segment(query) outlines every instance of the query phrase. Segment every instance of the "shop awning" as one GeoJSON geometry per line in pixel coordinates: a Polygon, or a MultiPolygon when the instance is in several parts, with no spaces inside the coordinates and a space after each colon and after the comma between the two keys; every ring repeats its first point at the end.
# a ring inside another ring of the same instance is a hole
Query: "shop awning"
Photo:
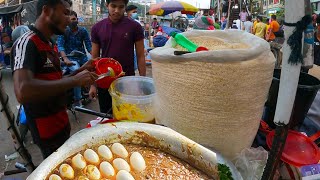
{"type": "Polygon", "coordinates": [[[22,11],[23,7],[23,5],[21,4],[19,5],[15,5],[11,6],[3,7],[0,8],[0,16],[3,15],[8,15],[17,13],[22,11]]]}

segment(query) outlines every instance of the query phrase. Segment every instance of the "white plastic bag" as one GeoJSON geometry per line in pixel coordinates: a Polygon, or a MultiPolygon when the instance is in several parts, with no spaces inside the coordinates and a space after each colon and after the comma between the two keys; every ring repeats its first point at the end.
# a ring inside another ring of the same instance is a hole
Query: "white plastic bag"
{"type": "Polygon", "coordinates": [[[247,148],[241,151],[241,152],[238,156],[234,161],[236,167],[241,174],[244,180],[260,180],[262,176],[264,169],[265,166],[267,162],[268,157],[268,153],[264,148],[260,147],[256,148],[247,148]]]}

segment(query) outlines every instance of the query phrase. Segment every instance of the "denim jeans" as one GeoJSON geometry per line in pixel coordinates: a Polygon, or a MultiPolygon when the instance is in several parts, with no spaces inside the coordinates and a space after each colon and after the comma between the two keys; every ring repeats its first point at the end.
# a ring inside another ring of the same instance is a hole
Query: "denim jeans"
{"type": "MultiPolygon", "coordinates": [[[[75,65],[67,67],[68,66],[62,67],[66,70],[71,73],[75,71],[80,68],[80,65],[78,61],[72,61],[71,59],[71,62],[75,64],[75,65]]],[[[74,90],[74,100],[77,101],[81,100],[82,96],[81,91],[81,87],[75,87],[74,90]]]]}

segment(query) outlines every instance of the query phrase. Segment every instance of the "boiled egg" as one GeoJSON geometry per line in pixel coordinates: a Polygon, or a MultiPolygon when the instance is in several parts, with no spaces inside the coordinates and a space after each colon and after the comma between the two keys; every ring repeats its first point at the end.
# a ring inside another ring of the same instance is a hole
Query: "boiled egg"
{"type": "Polygon", "coordinates": [[[99,180],[101,177],[100,171],[99,170],[96,166],[92,165],[88,165],[84,170],[84,172],[90,180],[99,180]]]}
{"type": "Polygon", "coordinates": [[[102,145],[98,147],[98,154],[103,158],[107,160],[111,160],[113,157],[111,150],[105,145],[102,145]]]}
{"type": "Polygon", "coordinates": [[[49,180],[62,180],[61,177],[55,174],[51,174],[53,175],[50,175],[49,180]]]}
{"type": "Polygon", "coordinates": [[[90,179],[84,176],[79,176],[77,180],[88,180],[90,179]]]}
{"type": "Polygon", "coordinates": [[[78,154],[72,158],[71,163],[72,161],[72,166],[73,168],[82,169],[86,167],[86,162],[84,158],[81,154],[78,154]]]}
{"type": "Polygon", "coordinates": [[[105,161],[100,164],[100,168],[99,169],[103,177],[111,177],[115,175],[115,171],[112,165],[108,162],[105,161]]]}
{"type": "Polygon", "coordinates": [[[128,153],[124,146],[122,144],[118,143],[114,143],[111,147],[111,151],[118,156],[122,158],[126,158],[128,157],[128,153]]]}
{"type": "Polygon", "coordinates": [[[72,167],[68,164],[62,164],[59,168],[59,172],[62,177],[65,178],[70,179],[74,179],[74,171],[72,167]]]}
{"type": "Polygon", "coordinates": [[[100,161],[99,158],[99,157],[95,151],[91,149],[87,149],[84,153],[84,157],[85,159],[89,164],[98,165],[100,161]]]}
{"type": "Polygon", "coordinates": [[[135,170],[139,172],[144,170],[146,167],[146,163],[142,155],[138,152],[134,152],[130,157],[130,161],[131,167],[135,170]]]}
{"type": "Polygon", "coordinates": [[[128,172],[124,170],[120,170],[117,174],[116,176],[116,180],[135,180],[132,175],[128,172]]]}
{"type": "Polygon", "coordinates": [[[113,160],[113,167],[118,171],[122,170],[126,170],[126,171],[130,172],[130,168],[129,164],[123,159],[121,158],[117,158],[113,160]]]}

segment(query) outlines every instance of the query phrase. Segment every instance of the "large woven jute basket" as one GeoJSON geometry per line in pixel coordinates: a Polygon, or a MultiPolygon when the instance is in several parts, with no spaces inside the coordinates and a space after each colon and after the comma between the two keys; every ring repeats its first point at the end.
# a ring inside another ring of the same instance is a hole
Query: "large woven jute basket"
{"type": "Polygon", "coordinates": [[[246,32],[234,30],[226,31],[191,31],[183,34],[200,45],[206,46],[211,50],[207,52],[201,52],[186,54],[178,56],[174,55],[174,51],[181,48],[178,47],[173,39],[170,39],[164,47],[154,49],[151,53],[153,70],[153,76],[156,89],[156,122],[167,126],[192,139],[208,147],[213,148],[219,151],[228,158],[233,159],[242,149],[250,147],[257,132],[270,85],[272,80],[275,59],[270,50],[270,46],[266,41],[246,32]]]}

